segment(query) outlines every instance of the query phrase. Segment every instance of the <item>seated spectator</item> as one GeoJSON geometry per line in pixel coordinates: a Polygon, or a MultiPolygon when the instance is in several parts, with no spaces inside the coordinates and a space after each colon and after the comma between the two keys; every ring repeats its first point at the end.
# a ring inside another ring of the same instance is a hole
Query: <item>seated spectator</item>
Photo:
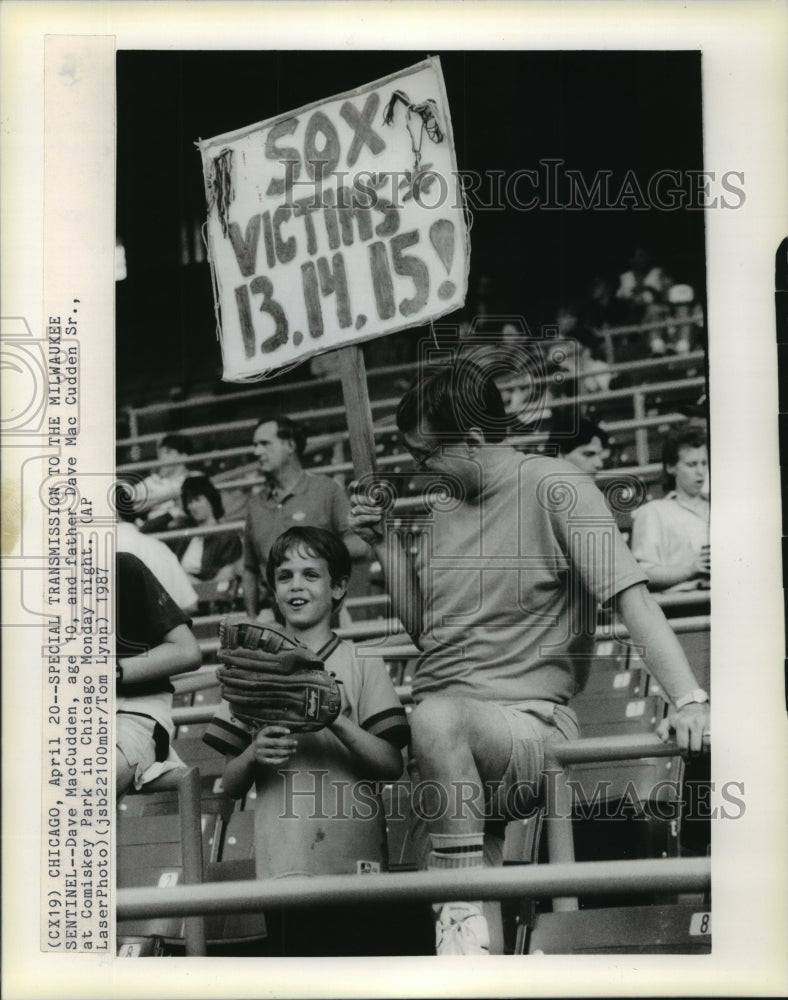
{"type": "MultiPolygon", "coordinates": [[[[604,356],[602,348],[596,336],[590,330],[581,327],[577,329],[573,335],[572,339],[576,345],[574,357],[574,370],[570,367],[570,372],[576,376],[577,394],[589,394],[605,392],[609,389],[612,376],[604,356]]],[[[573,364],[570,359],[567,364],[573,364]]]]}
{"type": "MultiPolygon", "coordinates": [[[[231,580],[239,573],[236,565],[242,554],[242,544],[239,536],[235,531],[229,530],[224,532],[174,539],[171,544],[173,550],[180,560],[180,565],[193,582],[231,580]]],[[[181,491],[182,506],[187,512],[187,519],[184,527],[206,527],[220,523],[225,513],[220,493],[207,476],[193,475],[184,480],[181,491]]]]}
{"type": "Polygon", "coordinates": [[[705,432],[696,426],[683,426],[666,437],[662,455],[665,484],[669,491],[662,499],[651,501],[634,512],[631,545],[633,553],[649,577],[650,590],[679,591],[708,587],[710,574],[709,523],[710,502],[702,496],[708,470],[708,456],[705,432]]]}
{"type": "Polygon", "coordinates": [[[588,285],[587,295],[582,307],[581,320],[584,325],[595,330],[601,330],[607,327],[621,325],[626,306],[620,299],[615,298],[612,284],[607,277],[600,273],[595,273],[588,285]]]}
{"type": "Polygon", "coordinates": [[[560,307],[558,312],[557,321],[563,344],[567,345],[567,356],[562,365],[568,377],[564,385],[564,394],[569,395],[586,394],[607,391],[612,377],[605,359],[602,342],[592,330],[580,323],[580,310],[574,305],[560,307]]]}
{"type": "Polygon", "coordinates": [[[123,483],[118,483],[115,488],[115,509],[118,519],[116,530],[116,546],[118,552],[128,552],[138,557],[152,573],[174,601],[183,611],[190,612],[197,607],[198,597],[188,577],[171,548],[159,540],[144,534],[136,527],[132,487],[123,483]]]}
{"type": "Polygon", "coordinates": [[[667,329],[667,345],[666,349],[669,353],[684,354],[689,353],[694,347],[698,337],[696,333],[698,320],[702,319],[702,311],[700,305],[696,302],[694,288],[688,284],[674,284],[667,290],[666,298],[670,319],[674,321],[667,329]]]}
{"type": "Polygon", "coordinates": [[[649,255],[645,249],[637,248],[633,253],[630,263],[630,269],[619,276],[619,286],[616,292],[616,298],[625,301],[630,307],[630,321],[638,322],[645,307],[662,297],[664,278],[662,268],[651,266],[649,255]]]}
{"type": "Polygon", "coordinates": [[[568,420],[554,419],[549,438],[545,447],[545,453],[565,459],[581,471],[593,477],[603,469],[610,454],[608,434],[596,424],[586,419],[580,419],[574,427],[568,420]]]}
{"type": "Polygon", "coordinates": [[[185,514],[180,503],[180,493],[183,482],[190,474],[187,461],[194,451],[193,444],[188,437],[178,434],[169,434],[162,438],[157,447],[157,453],[161,464],[136,487],[135,501],[140,510],[147,514],[147,519],[140,529],[146,533],[160,531],[180,526],[185,519],[185,514]]]}

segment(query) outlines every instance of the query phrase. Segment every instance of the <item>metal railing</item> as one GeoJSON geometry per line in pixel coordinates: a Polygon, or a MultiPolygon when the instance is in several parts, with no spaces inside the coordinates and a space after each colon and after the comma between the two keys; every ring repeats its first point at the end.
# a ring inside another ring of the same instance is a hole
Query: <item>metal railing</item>
{"type": "MultiPolygon", "coordinates": [[[[704,375],[691,378],[644,384],[596,393],[583,393],[564,399],[551,399],[548,404],[551,410],[593,404],[598,407],[631,399],[633,410],[633,421],[640,421],[646,418],[645,398],[654,394],[693,389],[705,389],[706,381],[704,375]]],[[[253,443],[212,450],[196,453],[188,457],[189,463],[242,456],[253,452],[253,443]]],[[[122,463],[116,467],[119,474],[138,472],[162,465],[183,463],[183,457],[165,460],[155,457],[146,460],[122,463]]],[[[346,412],[343,406],[294,413],[290,416],[297,420],[310,420],[325,419],[331,416],[341,417],[346,412]]],[[[394,410],[399,402],[398,397],[370,402],[373,411],[381,409],[394,410]]],[[[334,436],[327,434],[325,444],[347,439],[347,433],[343,431],[334,436]]],[[[377,436],[393,433],[397,428],[393,425],[378,427],[375,432],[377,436]]],[[[312,440],[308,452],[317,451],[319,446],[312,440]]],[[[130,439],[117,441],[117,447],[125,446],[130,439]]],[[[603,426],[609,433],[615,422],[603,426]]],[[[212,429],[208,426],[199,429],[205,433],[212,429]]],[[[638,456],[638,462],[643,465],[647,461],[638,456]]]]}
{"type": "Polygon", "coordinates": [[[650,891],[671,892],[707,892],[711,883],[711,868],[709,859],[688,859],[588,862],[463,870],[462,881],[455,872],[389,873],[376,877],[365,875],[332,875],[308,877],[292,877],[286,880],[235,881],[158,889],[128,888],[117,890],[117,919],[135,919],[143,917],[252,912],[310,905],[392,903],[409,900],[440,901],[475,899],[564,898],[570,893],[604,895],[650,891]]]}
{"type": "MultiPolygon", "coordinates": [[[[554,899],[554,909],[576,909],[577,896],[584,894],[603,895],[644,892],[709,892],[711,883],[710,859],[670,859],[630,861],[576,862],[566,837],[571,835],[571,790],[564,784],[563,800],[548,803],[548,864],[463,871],[461,881],[457,872],[388,873],[379,877],[342,875],[213,883],[157,889],[128,887],[117,891],[117,915],[119,920],[163,916],[189,916],[222,913],[237,913],[311,905],[397,902],[407,900],[501,899],[525,897],[554,899]]],[[[550,748],[550,765],[560,769],[567,763],[629,759],[679,754],[675,742],[662,743],[655,735],[570,741],[550,748]]]]}
{"type": "MultiPolygon", "coordinates": [[[[652,594],[653,599],[663,610],[678,607],[702,607],[710,604],[710,592],[707,588],[703,590],[652,594]]],[[[381,594],[348,598],[343,602],[343,607],[351,611],[355,609],[368,608],[377,609],[381,617],[389,612],[391,603],[390,597],[386,592],[381,594]]],[[[192,616],[192,628],[217,625],[222,620],[228,617],[242,616],[243,612],[226,612],[220,613],[192,616]]]]}
{"type": "MultiPolygon", "coordinates": [[[[617,403],[628,399],[632,400],[633,420],[638,421],[646,419],[645,398],[657,394],[692,389],[703,389],[707,383],[705,377],[700,375],[692,378],[674,380],[667,382],[652,382],[620,389],[609,389],[604,392],[584,393],[564,399],[551,399],[549,405],[551,410],[560,410],[572,406],[603,406],[607,403],[617,403]]],[[[252,454],[254,447],[250,440],[249,444],[223,448],[216,448],[190,455],[186,461],[193,463],[252,454]]],[[[183,464],[184,459],[180,457],[171,459],[150,458],[137,462],[124,462],[116,467],[119,474],[138,472],[158,466],[183,464]]],[[[323,419],[329,416],[342,416],[345,412],[344,407],[334,407],[324,410],[310,410],[293,414],[293,419],[323,419]]],[[[395,410],[399,398],[374,401],[370,404],[373,410],[383,408],[395,410]]],[[[393,433],[397,428],[393,425],[376,428],[376,436],[393,433]]],[[[605,428],[609,433],[616,423],[611,421],[605,428]]],[[[346,432],[337,432],[343,441],[347,438],[346,432]]],[[[638,463],[643,464],[647,461],[638,457],[638,463]]],[[[125,445],[122,440],[117,442],[118,447],[125,445]]],[[[317,446],[313,444],[309,451],[316,450],[317,446]]]]}
{"type": "MultiPolygon", "coordinates": [[[[341,384],[337,376],[317,383],[313,380],[282,386],[272,386],[265,389],[247,390],[220,396],[207,396],[171,403],[159,403],[141,407],[126,407],[131,423],[137,424],[136,418],[142,414],[218,405],[229,402],[260,398],[261,401],[285,392],[290,396],[301,391],[313,391],[316,385],[341,384]]],[[[635,375],[656,372],[663,368],[690,367],[705,361],[705,352],[698,350],[682,355],[609,364],[593,373],[597,375],[635,375]]],[[[197,436],[236,431],[251,430],[257,423],[256,417],[182,428],[184,432],[197,436]]],[[[117,447],[128,447],[153,443],[159,440],[165,431],[136,433],[117,441],[117,447]]],[[[368,371],[368,378],[405,376],[412,377],[414,365],[398,365],[368,371]]],[[[298,415],[301,419],[313,419],[317,416],[338,416],[345,411],[337,406],[304,412],[298,415]]],[[[525,384],[522,377],[513,376],[496,382],[502,389],[521,388],[525,384]]],[[[381,401],[381,409],[396,406],[396,401],[386,399],[381,401]]],[[[544,384],[542,380],[528,381],[529,388],[544,384]]],[[[324,435],[327,441],[331,441],[331,435],[324,435]]]]}
{"type": "MultiPolygon", "coordinates": [[[[360,655],[366,656],[377,655],[394,659],[411,658],[419,655],[419,651],[413,643],[404,641],[407,635],[399,623],[393,629],[389,620],[375,620],[355,623],[335,630],[338,636],[358,643],[383,639],[388,641],[359,650],[360,655]]],[[[700,615],[671,619],[670,627],[676,633],[710,629],[710,615],[700,615]]],[[[597,631],[598,639],[626,639],[630,635],[624,626],[618,625],[615,629],[602,627],[597,631]]],[[[219,648],[219,637],[199,640],[199,644],[203,654],[216,652],[219,648]]],[[[195,677],[194,672],[188,676],[195,677]]]]}
{"type": "MultiPolygon", "coordinates": [[[[170,529],[149,534],[152,537],[165,540],[203,536],[243,530],[245,522],[241,519],[207,526],[170,529]]],[[[645,483],[656,482],[662,474],[662,465],[658,463],[648,463],[643,465],[627,466],[604,470],[597,474],[596,481],[602,484],[607,480],[628,476],[641,479],[645,483]]],[[[403,517],[424,509],[425,495],[398,498],[392,506],[392,515],[403,517]]],[[[218,490],[241,489],[251,489],[266,482],[261,476],[250,478],[215,483],[218,490]]],[[[412,461],[408,455],[398,454],[378,458],[378,465],[382,474],[390,466],[395,466],[412,461]]],[[[348,462],[307,470],[311,472],[332,475],[353,471],[352,464],[348,462]]],[[[658,418],[647,418],[637,426],[662,425],[677,422],[683,422],[686,418],[680,415],[668,415],[658,418]]],[[[527,437],[520,437],[511,440],[514,447],[537,443],[538,436],[527,437]]],[[[414,468],[413,475],[417,474],[414,468]]]]}

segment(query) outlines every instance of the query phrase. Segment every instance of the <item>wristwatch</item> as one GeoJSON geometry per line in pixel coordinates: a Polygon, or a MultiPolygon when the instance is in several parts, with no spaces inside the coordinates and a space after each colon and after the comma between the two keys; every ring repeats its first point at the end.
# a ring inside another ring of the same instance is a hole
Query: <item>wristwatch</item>
{"type": "Polygon", "coordinates": [[[675,708],[680,709],[692,703],[706,703],[710,700],[707,692],[702,689],[695,689],[675,700],[675,708]]]}

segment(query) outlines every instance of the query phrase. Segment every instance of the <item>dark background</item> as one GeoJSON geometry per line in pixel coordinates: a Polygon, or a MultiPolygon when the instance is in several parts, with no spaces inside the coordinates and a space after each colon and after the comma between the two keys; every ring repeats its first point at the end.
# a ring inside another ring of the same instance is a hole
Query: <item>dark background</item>
{"type": "MultiPolygon", "coordinates": [[[[430,55],[440,54],[452,120],[458,168],[463,171],[538,169],[540,159],[559,158],[591,183],[597,170],[612,170],[615,193],[630,168],[644,186],[656,170],[695,171],[703,167],[700,56],[697,52],[208,52],[121,51],[117,57],[117,235],[125,248],[128,278],[116,284],[117,386],[119,403],[142,403],[176,388],[188,391],[214,385],[221,374],[209,266],[183,244],[206,217],[201,162],[195,143],[357,87],[410,66],[430,55]]],[[[702,210],[664,211],[652,207],[646,210],[474,210],[468,312],[473,315],[482,276],[490,280],[484,303],[490,312],[522,314],[532,328],[554,320],[556,307],[581,295],[594,272],[607,274],[615,287],[636,246],[646,247],[654,264],[666,266],[676,280],[692,283],[702,303],[705,292],[704,222],[702,210]]],[[[288,377],[307,378],[306,366],[288,377]]]]}

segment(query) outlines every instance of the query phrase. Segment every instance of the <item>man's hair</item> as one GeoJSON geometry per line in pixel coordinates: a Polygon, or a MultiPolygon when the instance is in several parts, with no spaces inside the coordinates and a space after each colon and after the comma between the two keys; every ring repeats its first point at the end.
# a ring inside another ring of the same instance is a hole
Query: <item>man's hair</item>
{"type": "Polygon", "coordinates": [[[400,401],[396,414],[397,425],[402,434],[416,430],[427,434],[426,423],[438,439],[447,442],[462,439],[472,427],[481,428],[486,443],[500,443],[504,438],[510,419],[506,413],[501,394],[492,378],[477,363],[461,357],[452,365],[425,372],[416,384],[407,391],[400,401]]]}
{"type": "Polygon", "coordinates": [[[552,449],[556,450],[558,454],[565,455],[578,448],[590,444],[594,437],[598,437],[603,448],[607,448],[609,444],[609,438],[606,432],[593,422],[581,417],[575,428],[571,421],[559,419],[553,421],[550,432],[550,436],[545,446],[552,454],[552,449]]]}
{"type": "Polygon", "coordinates": [[[268,417],[260,419],[255,427],[255,431],[261,426],[267,423],[276,423],[277,437],[281,440],[293,442],[295,453],[299,460],[303,458],[307,441],[306,431],[301,424],[286,416],[268,417]]]}
{"type": "MultiPolygon", "coordinates": [[[[275,574],[277,569],[286,560],[288,552],[300,548],[304,549],[311,557],[324,559],[327,563],[331,583],[335,584],[342,579],[349,580],[352,569],[351,558],[348,550],[342,539],[334,533],[326,529],[310,526],[296,526],[288,529],[277,537],[270,550],[266,566],[266,580],[271,591],[275,593],[275,574]]],[[[340,606],[342,600],[332,602],[335,610],[340,606]]]]}
{"type": "Polygon", "coordinates": [[[707,445],[707,437],[705,429],[693,424],[685,424],[672,431],[665,437],[662,450],[663,476],[663,486],[666,492],[675,489],[675,476],[667,471],[668,466],[675,465],[679,459],[681,448],[699,448],[707,445]]]}
{"type": "Polygon", "coordinates": [[[194,452],[194,447],[190,438],[184,435],[178,434],[167,434],[158,442],[158,449],[165,447],[185,455],[192,455],[194,452]]]}
{"type": "Polygon", "coordinates": [[[186,511],[188,502],[196,497],[203,496],[209,501],[215,518],[219,520],[224,514],[224,508],[220,493],[208,477],[203,475],[195,475],[185,478],[181,488],[181,501],[183,507],[186,511]]]}

